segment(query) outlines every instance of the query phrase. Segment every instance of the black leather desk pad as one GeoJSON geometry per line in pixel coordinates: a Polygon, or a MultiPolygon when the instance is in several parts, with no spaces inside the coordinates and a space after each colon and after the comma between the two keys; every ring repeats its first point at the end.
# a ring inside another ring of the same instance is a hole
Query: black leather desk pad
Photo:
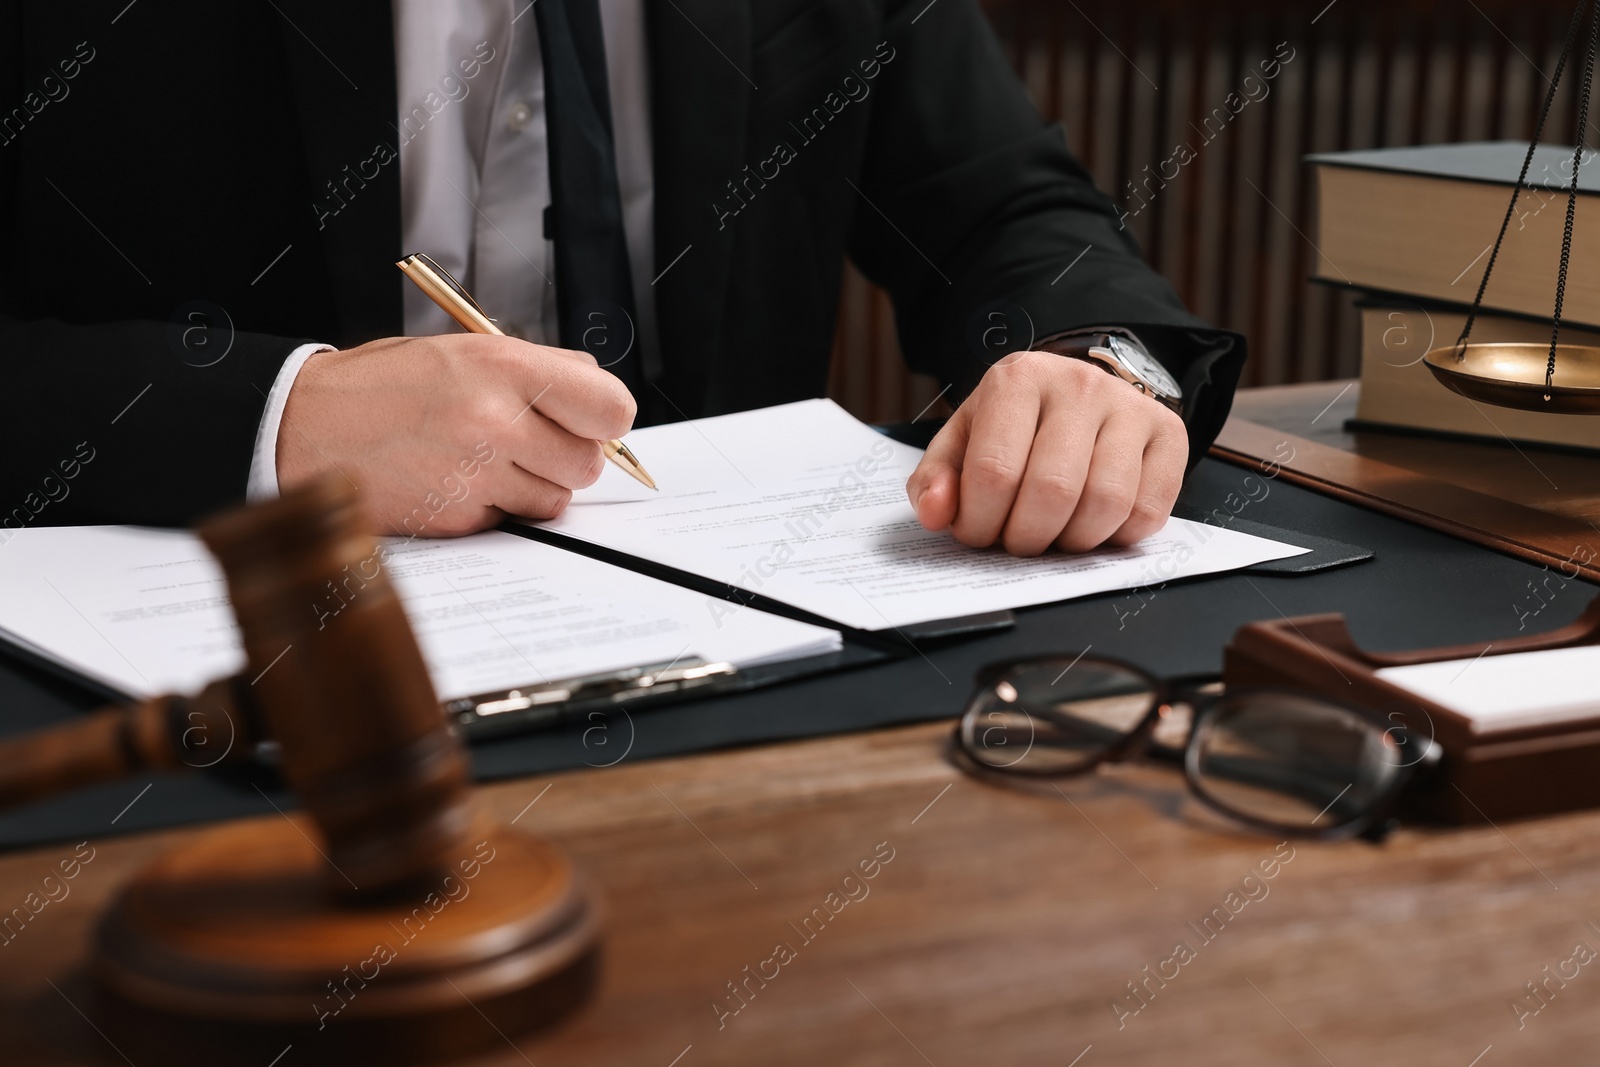
{"type": "MultiPolygon", "coordinates": [[[[1371,560],[1376,555],[1373,550],[1349,544],[1300,529],[1289,530],[1236,516],[1226,512],[1209,513],[1186,504],[1181,504],[1173,510],[1175,516],[1220,527],[1263,538],[1292,544],[1311,550],[1304,554],[1255,564],[1244,571],[1250,574],[1307,574],[1371,560]]],[[[1260,495],[1261,489],[1253,487],[1252,491],[1260,495]]]]}
{"type": "MultiPolygon", "coordinates": [[[[473,748],[474,769],[481,780],[530,775],[762,742],[851,731],[957,715],[966,700],[975,670],[992,659],[1085,649],[1142,664],[1159,675],[1220,671],[1222,647],[1238,626],[1260,618],[1333,611],[1346,613],[1356,641],[1377,651],[1492,640],[1518,633],[1519,612],[1528,610],[1527,584],[1543,576],[1541,567],[1209,459],[1196,469],[1184,494],[1183,505],[1209,511],[1229,500],[1238,519],[1374,550],[1371,562],[1306,574],[1232,574],[1133,593],[1111,594],[1018,612],[1014,629],[933,647],[920,655],[753,692],[729,695],[623,716],[572,723],[564,732],[499,740],[473,748]]],[[[273,812],[270,800],[288,811],[293,803],[266,772],[226,780],[209,774],[133,779],[89,789],[0,815],[0,849],[273,812]]],[[[0,653],[0,733],[14,733],[68,719],[96,702],[74,686],[0,653]]],[[[1525,624],[1543,631],[1573,621],[1595,593],[1595,587],[1573,580],[1525,624]]]]}

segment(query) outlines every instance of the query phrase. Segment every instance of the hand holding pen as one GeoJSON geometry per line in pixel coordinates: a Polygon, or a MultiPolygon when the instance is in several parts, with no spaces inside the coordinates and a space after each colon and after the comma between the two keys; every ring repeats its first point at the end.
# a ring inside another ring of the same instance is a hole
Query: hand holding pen
{"type": "MultiPolygon", "coordinates": [[[[424,293],[444,310],[468,332],[504,336],[502,332],[464,288],[445,270],[424,254],[412,254],[396,264],[424,293]]],[[[601,441],[605,456],[634,478],[651,489],[657,489],[656,483],[625,444],[615,438],[601,441]]]]}
{"type": "MultiPolygon", "coordinates": [[[[276,436],[276,485],[283,490],[332,470],[359,488],[372,533],[431,537],[454,536],[496,526],[506,515],[549,519],[564,510],[573,492],[597,481],[606,465],[606,445],[631,430],[636,407],[625,384],[586,355],[490,334],[452,333],[432,336],[382,338],[349,349],[313,353],[296,374],[280,374],[280,383],[291,382],[276,436]]],[[[265,405],[270,378],[259,391],[265,405]]]]}

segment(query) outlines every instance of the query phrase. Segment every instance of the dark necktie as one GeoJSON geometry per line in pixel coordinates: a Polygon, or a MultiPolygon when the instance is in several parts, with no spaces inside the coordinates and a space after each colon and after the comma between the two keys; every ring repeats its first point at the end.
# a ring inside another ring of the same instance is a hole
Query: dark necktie
{"type": "Polygon", "coordinates": [[[622,379],[637,396],[642,382],[635,310],[615,158],[603,36],[598,0],[539,0],[534,4],[543,55],[557,294],[563,347],[585,350],[622,379]]]}

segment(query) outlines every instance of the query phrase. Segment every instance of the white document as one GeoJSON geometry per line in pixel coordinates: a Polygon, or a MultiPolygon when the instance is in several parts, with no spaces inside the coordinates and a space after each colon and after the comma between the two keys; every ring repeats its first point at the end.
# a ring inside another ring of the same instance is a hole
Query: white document
{"type": "Polygon", "coordinates": [[[652,492],[610,465],[595,486],[578,493],[564,513],[542,527],[755,592],[845,625],[873,631],[1138,587],[1304,554],[1305,549],[1176,518],[1136,547],[1071,556],[1055,552],[1029,560],[963,546],[949,534],[923,531],[906,497],[905,484],[923,453],[889,440],[827,400],[810,401],[634,431],[627,442],[661,487],[652,492]]]}
{"type": "MultiPolygon", "coordinates": [[[[634,666],[698,657],[745,667],[832,651],[842,646],[838,632],[747,609],[504,532],[487,532],[456,540],[388,540],[387,569],[409,617],[440,699],[447,700],[634,666]]],[[[187,532],[108,526],[23,529],[0,546],[0,635],[131,697],[196,690],[211,680],[243,669],[243,653],[221,570],[197,538],[187,532]]],[[[332,592],[306,607],[307,619],[325,621],[361,595],[354,587],[340,596],[332,592]]]]}
{"type": "Polygon", "coordinates": [[[1378,678],[1468,717],[1474,734],[1489,734],[1525,727],[1560,723],[1600,715],[1600,646],[1580,646],[1384,668],[1375,671],[1378,678]]]}

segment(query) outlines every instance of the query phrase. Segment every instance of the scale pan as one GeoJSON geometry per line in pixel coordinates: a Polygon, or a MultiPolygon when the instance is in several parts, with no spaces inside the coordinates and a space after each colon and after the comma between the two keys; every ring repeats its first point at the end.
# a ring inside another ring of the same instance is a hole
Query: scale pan
{"type": "Polygon", "coordinates": [[[1447,388],[1469,399],[1508,408],[1570,414],[1600,414],[1600,346],[1557,345],[1553,385],[1547,390],[1545,383],[1549,344],[1521,343],[1468,343],[1463,350],[1454,346],[1434,348],[1423,358],[1430,371],[1447,388]]]}

